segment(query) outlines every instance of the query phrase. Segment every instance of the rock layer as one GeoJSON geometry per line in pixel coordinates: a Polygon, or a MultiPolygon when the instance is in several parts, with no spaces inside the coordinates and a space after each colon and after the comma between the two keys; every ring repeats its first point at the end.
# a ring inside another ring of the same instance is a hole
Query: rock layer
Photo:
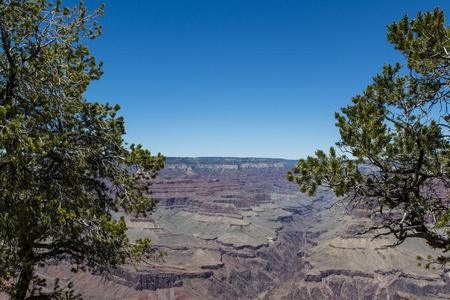
{"type": "Polygon", "coordinates": [[[52,266],[40,271],[47,278],[59,277],[64,281],[73,281],[77,290],[81,291],[86,299],[412,299],[416,297],[430,299],[450,299],[449,277],[442,271],[427,270],[417,267],[414,259],[417,255],[430,254],[427,246],[414,241],[395,248],[386,247],[391,241],[387,239],[371,240],[371,236],[354,236],[371,224],[362,211],[343,217],[339,210],[323,210],[336,199],[324,192],[313,199],[298,193],[298,186],[286,180],[286,172],[297,162],[277,159],[197,158],[168,158],[165,168],[152,184],[153,197],[159,201],[156,210],[146,218],[126,215],[129,237],[133,239],[149,237],[157,248],[169,252],[163,261],[155,261],[137,268],[126,266],[113,272],[108,280],[103,280],[98,276],[87,274],[70,275],[69,265],[52,266]]]}

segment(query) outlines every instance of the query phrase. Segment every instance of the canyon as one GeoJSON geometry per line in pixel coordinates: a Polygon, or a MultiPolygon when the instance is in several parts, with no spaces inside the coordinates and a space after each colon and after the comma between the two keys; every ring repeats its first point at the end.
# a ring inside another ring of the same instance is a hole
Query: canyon
{"type": "Polygon", "coordinates": [[[388,247],[393,242],[388,236],[372,240],[374,234],[356,235],[372,224],[363,211],[344,213],[341,207],[327,208],[337,200],[331,193],[324,191],[313,197],[301,194],[297,185],[286,180],[286,172],[295,166],[295,160],[248,158],[168,158],[164,169],[152,183],[152,196],[159,202],[155,210],[145,218],[126,215],[129,239],[150,238],[153,246],[169,254],[162,259],[137,266],[126,265],[112,272],[108,279],[87,273],[71,274],[69,264],[51,265],[39,270],[40,275],[49,280],[57,277],[66,283],[72,280],[75,290],[88,299],[285,299],[450,299],[450,269],[430,270],[417,266],[416,257],[437,254],[420,240],[410,240],[397,247],[388,247]]]}

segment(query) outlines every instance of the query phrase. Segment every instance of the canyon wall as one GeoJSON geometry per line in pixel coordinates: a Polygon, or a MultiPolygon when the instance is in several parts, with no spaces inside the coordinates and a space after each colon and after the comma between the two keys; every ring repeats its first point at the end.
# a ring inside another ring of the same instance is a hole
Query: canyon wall
{"type": "Polygon", "coordinates": [[[156,248],[169,252],[165,259],[136,267],[127,265],[114,271],[108,279],[85,273],[71,275],[69,265],[50,266],[39,271],[48,279],[59,277],[65,282],[73,281],[76,290],[81,292],[85,299],[312,299],[450,299],[450,285],[447,270],[427,270],[416,266],[415,256],[433,254],[422,242],[411,241],[399,247],[387,247],[392,241],[385,237],[371,241],[372,235],[354,235],[372,223],[363,217],[365,213],[356,211],[351,215],[343,215],[340,209],[324,209],[336,200],[331,194],[324,192],[313,198],[300,194],[298,186],[286,180],[286,172],[296,165],[296,161],[275,159],[237,158],[168,158],[165,168],[152,183],[152,196],[159,201],[156,209],[146,218],[126,215],[130,240],[149,237],[156,248]]]}

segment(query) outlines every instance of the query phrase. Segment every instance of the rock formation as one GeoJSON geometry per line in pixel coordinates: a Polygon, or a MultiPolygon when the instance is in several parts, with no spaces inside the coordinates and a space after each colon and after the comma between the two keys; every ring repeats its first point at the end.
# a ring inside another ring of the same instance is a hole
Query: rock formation
{"type": "Polygon", "coordinates": [[[39,271],[48,279],[59,277],[65,282],[73,281],[76,289],[87,299],[347,299],[450,299],[450,279],[445,271],[424,269],[416,266],[415,256],[433,253],[426,246],[414,240],[396,248],[386,247],[391,241],[385,238],[372,241],[369,235],[354,235],[369,225],[370,220],[363,217],[364,213],[343,216],[340,210],[325,210],[324,207],[335,201],[331,194],[323,193],[313,198],[300,194],[297,185],[286,181],[286,173],[297,161],[275,159],[231,158],[169,158],[164,169],[152,184],[153,197],[159,201],[156,210],[145,218],[126,215],[130,239],[149,237],[155,247],[168,252],[168,256],[149,265],[127,266],[113,272],[108,280],[87,273],[71,274],[69,265],[50,266],[39,271]]]}

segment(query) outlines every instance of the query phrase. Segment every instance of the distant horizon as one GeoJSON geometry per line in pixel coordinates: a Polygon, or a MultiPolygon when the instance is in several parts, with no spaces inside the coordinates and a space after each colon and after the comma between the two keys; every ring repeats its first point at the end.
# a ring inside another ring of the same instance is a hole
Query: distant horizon
{"type": "Polygon", "coordinates": [[[302,158],[294,159],[283,158],[273,157],[244,157],[224,156],[203,156],[199,157],[183,156],[166,156],[163,154],[166,158],[177,158],[196,159],[264,159],[283,160],[293,160],[297,161],[302,158]]]}

